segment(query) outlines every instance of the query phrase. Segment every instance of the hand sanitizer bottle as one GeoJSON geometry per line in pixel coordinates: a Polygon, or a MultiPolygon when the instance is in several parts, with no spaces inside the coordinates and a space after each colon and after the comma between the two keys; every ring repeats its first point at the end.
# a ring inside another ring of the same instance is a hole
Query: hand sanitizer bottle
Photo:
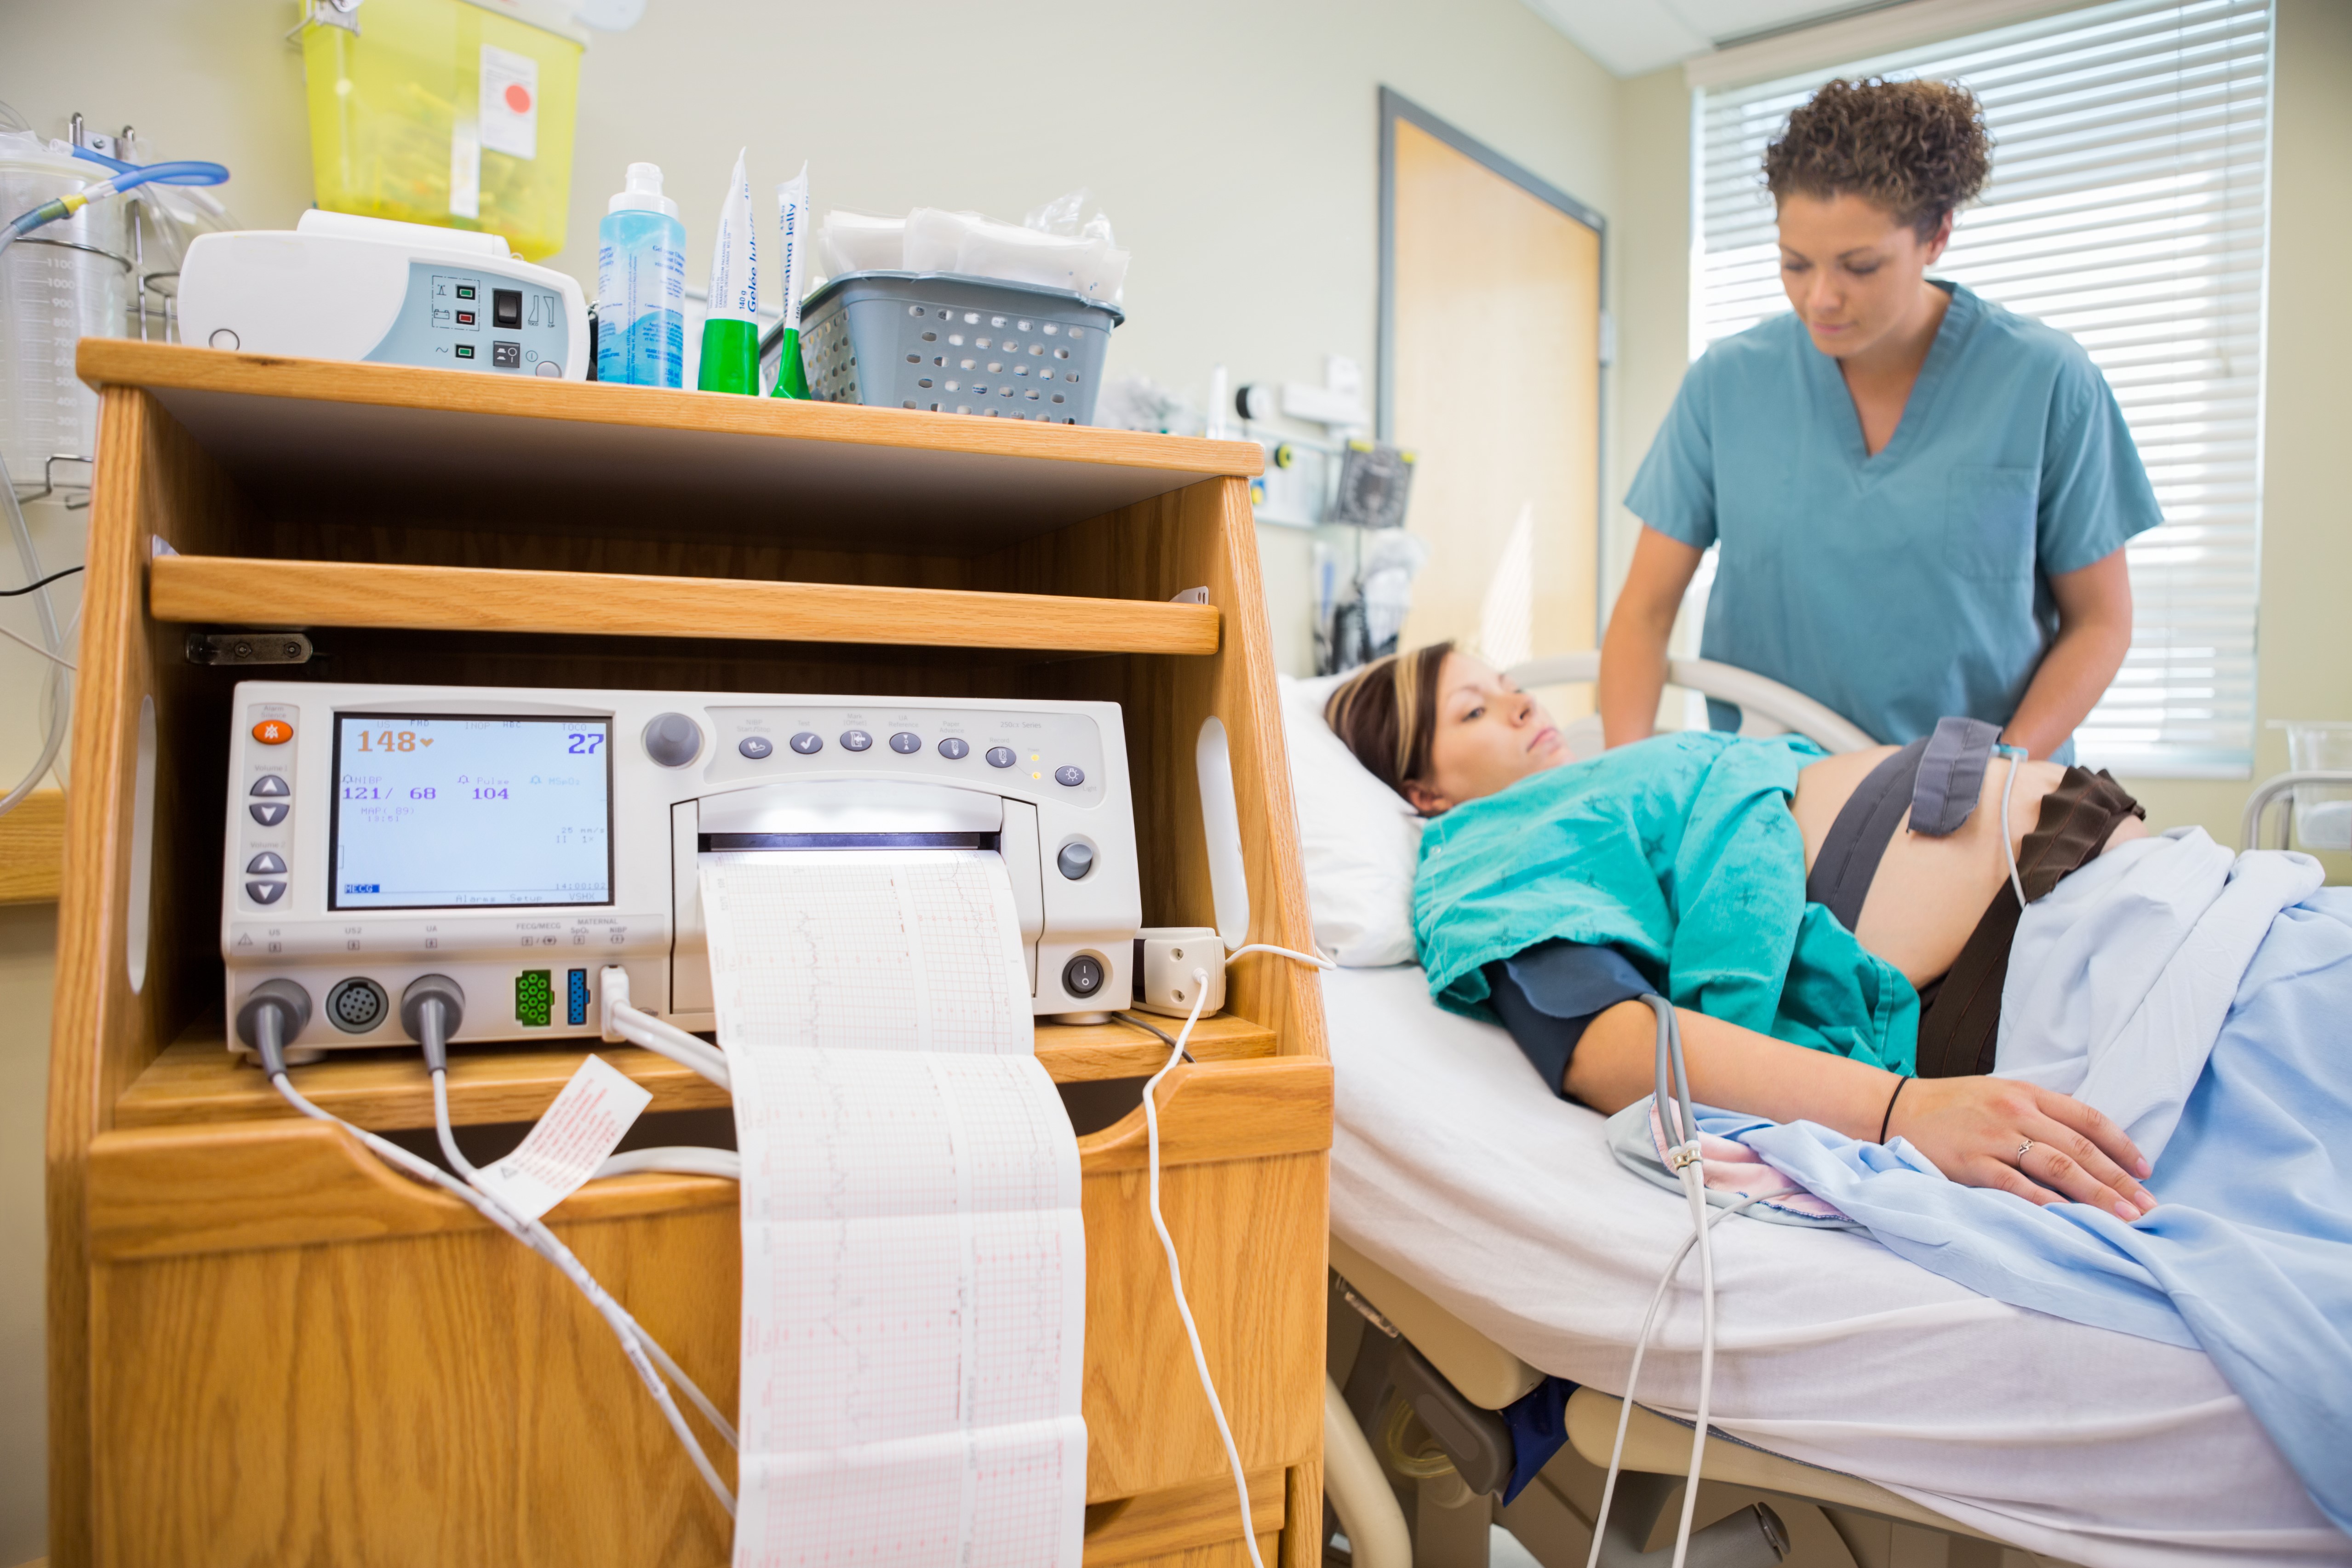
{"type": "Polygon", "coordinates": [[[626,384],[676,388],[682,386],[684,357],[684,233],[677,202],[662,195],[662,173],[656,164],[638,162],[628,166],[625,189],[609,199],[608,215],[599,225],[598,320],[598,380],[626,384]]]}

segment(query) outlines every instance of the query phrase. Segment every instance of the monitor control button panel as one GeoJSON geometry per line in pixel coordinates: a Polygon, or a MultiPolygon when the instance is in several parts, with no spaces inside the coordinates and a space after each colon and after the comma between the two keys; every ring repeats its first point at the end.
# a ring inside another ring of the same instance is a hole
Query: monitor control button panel
{"type": "Polygon", "coordinates": [[[1038,710],[825,705],[711,707],[706,711],[718,734],[705,776],[713,783],[879,774],[956,784],[996,793],[1087,807],[1104,799],[1103,742],[1095,720],[1087,714],[1038,710]]]}
{"type": "Polygon", "coordinates": [[[282,908],[296,857],[298,758],[300,748],[292,743],[300,710],[289,704],[256,703],[245,710],[240,791],[247,808],[236,816],[239,834],[232,858],[245,875],[236,879],[238,905],[256,913],[282,908]]]}

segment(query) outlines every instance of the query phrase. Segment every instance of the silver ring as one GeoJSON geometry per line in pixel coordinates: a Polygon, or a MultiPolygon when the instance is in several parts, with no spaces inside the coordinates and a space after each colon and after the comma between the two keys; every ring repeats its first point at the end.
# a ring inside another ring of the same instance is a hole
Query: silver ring
{"type": "Polygon", "coordinates": [[[2030,1140],[2021,1143],[2016,1152],[2015,1157],[2021,1163],[2028,1152],[2034,1145],[2034,1142],[2030,1140]]]}

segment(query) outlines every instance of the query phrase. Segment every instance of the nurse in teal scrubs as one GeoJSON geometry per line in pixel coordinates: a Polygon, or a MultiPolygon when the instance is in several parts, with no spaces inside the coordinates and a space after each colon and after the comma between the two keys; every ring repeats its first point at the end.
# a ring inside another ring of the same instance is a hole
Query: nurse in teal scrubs
{"type": "MultiPolygon", "coordinates": [[[[2033,756],[2071,762],[2073,731],[2109,685],[2131,644],[2132,607],[2124,542],[2162,518],[2112,391],[2077,342],[1958,286],[1924,276],[1947,246],[1955,211],[1979,192],[1990,170],[1987,137],[1976,100],[1949,83],[1832,81],[1795,113],[1764,163],[1778,209],[1780,273],[1792,310],[1717,343],[1691,368],[1625,501],[1644,524],[1603,642],[1599,705],[1610,746],[1652,733],[1675,615],[1707,546],[1720,548],[1700,651],[1797,688],[1889,744],[1916,741],[1948,714],[1988,720],[2033,756]]],[[[1737,710],[1710,704],[1717,728],[1736,727],[1737,710]]]]}

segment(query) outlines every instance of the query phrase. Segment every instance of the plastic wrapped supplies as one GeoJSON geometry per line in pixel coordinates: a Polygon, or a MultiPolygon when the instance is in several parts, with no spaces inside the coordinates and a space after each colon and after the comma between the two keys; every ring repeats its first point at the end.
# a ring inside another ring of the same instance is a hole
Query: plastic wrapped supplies
{"type": "Polygon", "coordinates": [[[828,277],[845,273],[883,270],[903,270],[903,246],[907,219],[887,218],[836,209],[827,213],[819,236],[820,263],[828,277]]]}
{"type": "Polygon", "coordinates": [[[973,213],[919,206],[903,219],[888,219],[839,210],[827,213],[820,236],[820,247],[829,272],[894,270],[992,279],[1066,290],[1091,299],[1118,304],[1131,256],[1115,245],[1108,217],[1098,213],[1081,226],[1076,219],[1085,194],[1076,191],[1033,213],[1027,225],[1011,225],[973,213]]]}

